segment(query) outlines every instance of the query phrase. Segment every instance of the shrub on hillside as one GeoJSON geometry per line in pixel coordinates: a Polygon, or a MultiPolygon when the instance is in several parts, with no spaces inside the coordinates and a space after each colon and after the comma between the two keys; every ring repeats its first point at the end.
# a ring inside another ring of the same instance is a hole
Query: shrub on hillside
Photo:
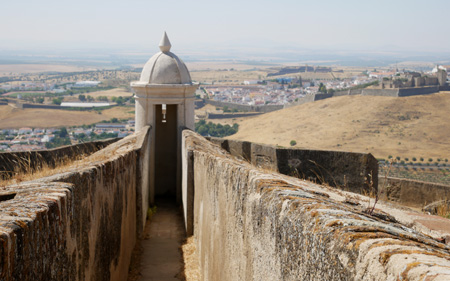
{"type": "Polygon", "coordinates": [[[204,136],[219,137],[223,137],[235,134],[238,130],[239,125],[235,123],[233,126],[227,125],[229,124],[224,125],[220,124],[215,124],[211,122],[206,123],[206,121],[205,120],[201,120],[195,124],[195,131],[201,135],[204,136]]]}

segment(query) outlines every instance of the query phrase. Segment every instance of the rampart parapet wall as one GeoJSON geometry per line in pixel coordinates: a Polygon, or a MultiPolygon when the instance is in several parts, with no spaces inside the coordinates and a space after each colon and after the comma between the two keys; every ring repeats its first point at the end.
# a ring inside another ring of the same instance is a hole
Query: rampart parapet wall
{"type": "Polygon", "coordinates": [[[46,150],[21,151],[17,152],[0,152],[0,172],[4,175],[11,175],[12,173],[23,172],[30,172],[44,165],[54,168],[55,164],[63,162],[68,159],[79,158],[83,156],[87,157],[89,155],[119,140],[119,138],[113,138],[111,139],[89,142],[73,145],[60,147],[46,150]]]}
{"type": "Polygon", "coordinates": [[[379,177],[380,187],[380,194],[382,199],[400,203],[401,205],[417,208],[421,208],[428,204],[443,200],[446,200],[450,198],[450,186],[438,183],[426,182],[402,178],[388,177],[379,177]]]}
{"type": "Polygon", "coordinates": [[[411,280],[450,280],[450,248],[434,239],[415,230],[413,223],[406,227],[403,219],[408,213],[392,209],[387,214],[377,209],[372,215],[367,214],[363,205],[352,201],[363,196],[343,192],[255,167],[246,161],[238,159],[219,147],[190,131],[183,131],[183,165],[187,172],[183,184],[185,216],[194,236],[199,257],[202,280],[411,280]]]}
{"type": "MultiPolygon", "coordinates": [[[[208,141],[192,131],[184,130],[182,138],[182,197],[187,233],[194,236],[203,280],[450,280],[450,247],[445,244],[428,228],[415,222],[410,211],[404,211],[382,202],[374,206],[367,197],[278,173],[281,163],[306,156],[289,150],[236,141],[208,141]]],[[[58,174],[0,190],[0,280],[126,280],[132,250],[138,237],[142,232],[148,207],[149,134],[150,128],[146,126],[142,131],[118,141],[74,164],[58,174]]],[[[431,219],[420,213],[423,223],[431,219]]]]}
{"type": "Polygon", "coordinates": [[[274,146],[235,140],[231,140],[211,137],[210,140],[224,149],[232,155],[242,158],[257,167],[259,167],[287,175],[337,187],[344,190],[362,194],[368,194],[372,192],[376,192],[378,184],[378,162],[374,156],[369,153],[359,153],[335,151],[300,149],[282,148],[274,146]]]}
{"type": "Polygon", "coordinates": [[[148,206],[148,191],[142,187],[148,185],[146,176],[142,173],[148,166],[148,139],[149,126],[139,132],[114,143],[84,159],[74,163],[70,167],[56,175],[8,187],[0,191],[0,280],[8,281],[15,280],[27,281],[42,280],[126,280],[132,251],[137,238],[142,232],[148,206]]]}
{"type": "Polygon", "coordinates": [[[331,94],[309,94],[295,102],[291,104],[286,105],[286,107],[290,107],[316,101],[340,96],[352,95],[375,96],[398,97],[404,97],[420,95],[426,95],[436,93],[440,91],[448,91],[450,88],[446,85],[442,86],[432,86],[416,87],[404,88],[382,89],[370,89],[366,88],[362,89],[353,89],[343,90],[337,91],[331,94]]]}

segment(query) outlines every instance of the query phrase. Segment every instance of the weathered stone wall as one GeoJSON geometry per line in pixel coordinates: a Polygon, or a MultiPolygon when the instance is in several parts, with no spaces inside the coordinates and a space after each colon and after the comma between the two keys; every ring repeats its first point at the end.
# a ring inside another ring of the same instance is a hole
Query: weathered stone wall
{"type": "Polygon", "coordinates": [[[286,107],[296,106],[299,105],[307,103],[325,99],[330,98],[334,96],[334,94],[309,94],[301,98],[300,98],[295,102],[291,104],[286,105],[286,107]]]}
{"type": "Polygon", "coordinates": [[[351,89],[347,90],[343,90],[334,92],[333,95],[335,97],[339,96],[352,95],[361,95],[363,90],[364,89],[351,89]]]}
{"type": "Polygon", "coordinates": [[[361,95],[372,96],[383,96],[394,97],[398,97],[399,95],[399,89],[363,89],[361,95]]]}
{"type": "Polygon", "coordinates": [[[370,216],[361,211],[361,207],[343,203],[347,199],[312,183],[255,168],[246,162],[235,158],[223,150],[190,131],[183,131],[184,146],[183,155],[190,163],[194,189],[192,196],[193,229],[203,280],[410,280],[450,280],[450,260],[449,247],[396,222],[394,218],[384,215],[370,216]]]}
{"type": "MultiPolygon", "coordinates": [[[[403,97],[419,95],[424,95],[436,93],[440,91],[444,91],[448,90],[448,87],[440,86],[426,86],[417,88],[413,87],[407,88],[383,89],[353,89],[347,90],[337,91],[332,94],[318,94],[308,95],[291,104],[285,106],[289,107],[324,99],[341,96],[352,95],[380,96],[397,97],[403,97]]],[[[435,81],[433,77],[433,84],[435,81]]]]}
{"type": "Polygon", "coordinates": [[[253,112],[257,112],[266,113],[282,109],[285,107],[282,105],[269,105],[253,106],[240,104],[224,102],[217,101],[206,99],[204,103],[209,104],[216,106],[222,107],[226,106],[231,109],[236,109],[240,111],[253,112]]]}
{"type": "Polygon", "coordinates": [[[0,172],[4,175],[10,175],[14,172],[28,172],[42,166],[44,163],[52,168],[56,164],[68,159],[72,159],[83,155],[87,156],[119,140],[119,138],[114,138],[106,140],[90,142],[75,145],[67,146],[46,150],[22,151],[18,152],[0,152],[0,172]]]}
{"type": "Polygon", "coordinates": [[[398,178],[388,177],[387,180],[383,177],[379,177],[379,191],[382,199],[397,202],[403,205],[417,208],[421,208],[428,204],[445,199],[450,199],[450,186],[441,184],[398,178]]]}
{"type": "Polygon", "coordinates": [[[286,107],[290,107],[299,105],[307,103],[314,102],[315,98],[315,95],[313,94],[309,94],[305,96],[290,104],[287,104],[286,107]]]}
{"type": "Polygon", "coordinates": [[[424,95],[431,94],[439,92],[439,86],[428,86],[424,87],[416,87],[408,88],[386,89],[363,89],[362,91],[362,95],[377,96],[403,97],[419,95],[424,95]]]}
{"type": "Polygon", "coordinates": [[[220,119],[235,118],[248,117],[257,116],[262,114],[264,113],[229,113],[219,114],[211,113],[207,113],[207,118],[210,119],[220,119]]]}
{"type": "Polygon", "coordinates": [[[10,186],[1,191],[0,212],[0,279],[5,281],[18,280],[25,281],[30,280],[126,280],[132,251],[137,237],[142,231],[147,208],[143,204],[145,178],[139,170],[145,160],[149,128],[147,127],[137,133],[123,139],[74,164],[63,173],[14,186],[10,186]]]}
{"type": "Polygon", "coordinates": [[[318,93],[320,94],[315,94],[314,101],[322,100],[325,99],[330,98],[334,96],[334,94],[330,94],[318,93]]]}
{"type": "Polygon", "coordinates": [[[378,183],[378,161],[370,154],[333,151],[310,150],[281,148],[273,146],[254,143],[216,138],[209,138],[212,142],[217,144],[230,153],[235,156],[241,157],[255,166],[284,174],[314,181],[354,192],[364,194],[376,191],[378,183]],[[370,187],[370,178],[372,178],[372,184],[370,187]]]}
{"type": "Polygon", "coordinates": [[[400,87],[398,96],[401,97],[413,96],[418,95],[425,95],[429,94],[438,93],[439,91],[439,86],[426,86],[428,87],[412,88],[401,88],[400,87]]]}

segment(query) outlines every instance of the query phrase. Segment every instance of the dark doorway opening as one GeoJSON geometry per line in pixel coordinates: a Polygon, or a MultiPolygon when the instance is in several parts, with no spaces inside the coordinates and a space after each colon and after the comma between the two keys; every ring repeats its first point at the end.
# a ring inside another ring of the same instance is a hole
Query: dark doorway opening
{"type": "Polygon", "coordinates": [[[164,119],[162,105],[156,105],[155,112],[156,116],[155,121],[155,168],[155,199],[159,197],[169,197],[174,200],[176,200],[177,155],[177,105],[166,105],[166,113],[164,119]]]}

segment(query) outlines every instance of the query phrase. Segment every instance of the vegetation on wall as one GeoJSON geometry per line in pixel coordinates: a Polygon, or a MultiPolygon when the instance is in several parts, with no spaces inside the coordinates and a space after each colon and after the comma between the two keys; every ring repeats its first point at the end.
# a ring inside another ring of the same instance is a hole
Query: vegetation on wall
{"type": "Polygon", "coordinates": [[[62,127],[59,131],[55,132],[55,135],[54,139],[53,139],[45,144],[45,145],[47,149],[54,148],[66,145],[71,145],[71,141],[66,128],[64,127],[62,127]]]}

